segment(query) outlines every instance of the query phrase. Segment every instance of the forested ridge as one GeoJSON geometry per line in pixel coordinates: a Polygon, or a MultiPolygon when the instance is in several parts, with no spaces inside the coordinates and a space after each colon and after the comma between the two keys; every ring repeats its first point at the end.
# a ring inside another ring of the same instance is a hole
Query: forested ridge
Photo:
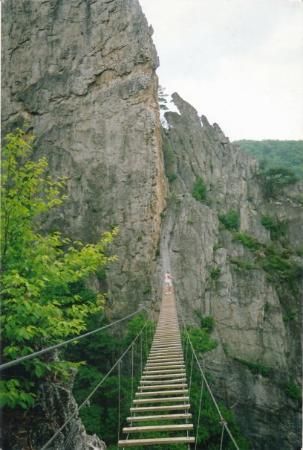
{"type": "Polygon", "coordinates": [[[254,157],[258,160],[263,162],[266,168],[270,168],[283,167],[294,171],[294,172],[299,178],[303,178],[303,140],[263,140],[259,141],[255,140],[245,140],[234,141],[234,144],[238,144],[240,148],[254,157]]]}

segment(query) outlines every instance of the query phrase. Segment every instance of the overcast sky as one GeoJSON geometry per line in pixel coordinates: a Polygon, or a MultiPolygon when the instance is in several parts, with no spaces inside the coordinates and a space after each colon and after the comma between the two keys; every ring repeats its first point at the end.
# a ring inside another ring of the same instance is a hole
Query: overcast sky
{"type": "Polygon", "coordinates": [[[154,31],[153,37],[160,59],[160,66],[158,73],[161,85],[170,93],[176,91],[197,109],[199,114],[205,114],[211,122],[218,122],[225,134],[233,140],[242,138],[253,139],[303,139],[303,0],[140,0],[144,12],[154,31]]]}

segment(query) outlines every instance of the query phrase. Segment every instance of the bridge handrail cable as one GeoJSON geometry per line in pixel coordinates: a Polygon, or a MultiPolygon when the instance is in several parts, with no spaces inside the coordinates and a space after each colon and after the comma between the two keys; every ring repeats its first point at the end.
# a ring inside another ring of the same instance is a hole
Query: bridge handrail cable
{"type": "MultiPolygon", "coordinates": [[[[138,333],[127,348],[116,361],[115,363],[102,379],[99,381],[89,394],[73,413],[55,433],[47,442],[40,450],[45,450],[54,440],[58,435],[67,425],[78,413],[88,402],[95,393],[106,380],[108,377],[122,360],[138,339],[147,325],[148,321],[147,319],[138,333]]],[[[144,307],[140,309],[145,309],[144,307]]]]}

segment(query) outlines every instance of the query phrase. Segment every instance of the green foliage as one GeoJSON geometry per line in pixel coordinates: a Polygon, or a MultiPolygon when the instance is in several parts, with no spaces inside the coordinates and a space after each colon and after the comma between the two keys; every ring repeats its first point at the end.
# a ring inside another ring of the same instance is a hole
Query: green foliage
{"type": "Polygon", "coordinates": [[[300,387],[300,386],[293,382],[289,382],[285,384],[284,388],[287,395],[292,399],[296,401],[300,401],[302,397],[302,391],[300,387]]]}
{"type": "Polygon", "coordinates": [[[273,369],[269,367],[263,365],[259,363],[256,363],[245,360],[238,358],[234,358],[234,359],[247,367],[252,373],[257,375],[261,375],[264,377],[268,377],[272,375],[273,371],[273,369]]]}
{"type": "Polygon", "coordinates": [[[289,141],[267,140],[258,141],[248,140],[241,140],[234,142],[240,145],[240,148],[264,163],[265,168],[285,167],[285,168],[293,170],[299,178],[303,178],[303,141],[289,141]]]}
{"type": "Polygon", "coordinates": [[[259,250],[262,246],[254,237],[244,232],[234,233],[234,240],[239,241],[240,241],[243,246],[253,251],[259,250]]]}
{"type": "Polygon", "coordinates": [[[209,332],[207,326],[202,327],[204,328],[190,327],[188,329],[188,333],[190,337],[190,339],[195,350],[198,354],[210,351],[217,347],[217,342],[211,338],[210,339],[209,332]]]}
{"type": "MultiPolygon", "coordinates": [[[[258,242],[256,238],[245,233],[234,233],[234,239],[241,242],[242,245],[254,252],[256,257],[256,261],[270,276],[273,281],[286,282],[293,290],[295,287],[295,282],[299,280],[303,272],[303,267],[295,260],[291,258],[292,254],[288,249],[283,249],[276,245],[265,245],[258,242]]],[[[247,269],[252,269],[257,268],[257,264],[246,263],[245,261],[234,258],[230,261],[240,268],[247,269]]]]}
{"type": "Polygon", "coordinates": [[[192,195],[196,200],[200,202],[204,202],[206,201],[207,191],[205,183],[202,177],[197,177],[195,182],[194,183],[192,191],[192,195]]]}
{"type": "Polygon", "coordinates": [[[283,282],[293,283],[298,280],[299,280],[302,275],[303,270],[302,266],[295,261],[289,258],[289,255],[285,255],[285,253],[278,250],[273,247],[267,247],[265,257],[262,261],[262,268],[267,272],[275,279],[283,282]]]}
{"type": "Polygon", "coordinates": [[[239,271],[244,270],[244,271],[249,270],[254,270],[258,268],[258,267],[256,264],[246,260],[244,260],[240,258],[231,258],[230,260],[231,264],[235,265],[236,267],[239,271]]]}
{"type": "Polygon", "coordinates": [[[292,170],[282,167],[273,168],[265,169],[261,170],[259,175],[262,185],[265,196],[270,198],[274,198],[278,196],[282,189],[287,186],[296,183],[298,180],[298,178],[292,170]]]}
{"type": "Polygon", "coordinates": [[[231,210],[225,214],[219,215],[219,219],[221,223],[225,226],[225,228],[231,231],[236,230],[234,231],[238,231],[240,226],[240,217],[238,212],[234,210],[231,210]]]}
{"type": "Polygon", "coordinates": [[[219,278],[221,274],[221,269],[219,267],[213,266],[215,267],[212,267],[210,271],[210,275],[212,280],[217,281],[219,278]]]}
{"type": "Polygon", "coordinates": [[[206,330],[209,334],[210,333],[214,330],[215,322],[214,318],[211,316],[201,316],[200,320],[201,322],[201,328],[206,330]]]}
{"type": "MultiPolygon", "coordinates": [[[[19,130],[14,134],[7,135],[3,153],[2,176],[1,247],[2,255],[1,290],[2,300],[1,323],[3,344],[2,349],[3,362],[9,361],[56,343],[60,342],[70,336],[79,334],[85,330],[88,317],[97,311],[102,310],[104,299],[102,295],[96,294],[85,288],[85,282],[91,275],[114,259],[106,255],[107,249],[117,231],[105,233],[97,244],[74,243],[57,232],[48,234],[40,230],[40,224],[44,214],[61,205],[65,197],[62,193],[64,186],[64,180],[54,181],[47,174],[48,165],[45,157],[36,161],[30,159],[32,151],[32,140],[19,130]]],[[[47,355],[41,359],[35,358],[5,372],[2,382],[2,391],[1,402],[3,406],[27,408],[34,404],[36,385],[41,380],[66,379],[75,365],[66,361],[54,361],[52,355],[47,355]]]]}
{"type": "Polygon", "coordinates": [[[267,215],[263,215],[261,219],[262,224],[266,229],[270,231],[270,236],[272,240],[276,240],[281,238],[285,236],[287,231],[287,224],[285,221],[281,221],[272,217],[267,215]]]}
{"type": "Polygon", "coordinates": [[[168,97],[169,97],[167,93],[165,92],[165,88],[161,86],[159,86],[158,89],[158,98],[160,109],[167,111],[168,109],[167,105],[168,101],[168,97]]]}
{"type": "Polygon", "coordinates": [[[167,177],[169,182],[171,183],[177,178],[176,171],[176,167],[175,154],[172,146],[168,138],[164,136],[163,141],[163,147],[164,161],[165,173],[167,177]]]}

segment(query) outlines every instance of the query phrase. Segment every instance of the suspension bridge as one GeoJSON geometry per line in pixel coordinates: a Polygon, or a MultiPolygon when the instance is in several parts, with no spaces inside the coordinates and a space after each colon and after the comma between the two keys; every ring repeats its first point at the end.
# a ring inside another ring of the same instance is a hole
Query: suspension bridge
{"type": "MultiPolygon", "coordinates": [[[[184,319],[181,317],[181,324],[184,338],[182,342],[173,288],[168,289],[164,287],[159,317],[156,329],[150,349],[146,349],[147,358],[144,366],[143,361],[143,337],[146,332],[146,322],[130,344],[120,356],[109,370],[93,388],[85,399],[57,430],[43,446],[40,450],[57,450],[56,439],[65,435],[64,449],[73,449],[70,445],[71,432],[67,429],[72,420],[76,418],[83,407],[89,407],[89,401],[104,384],[108,377],[116,370],[118,374],[119,386],[118,393],[118,418],[117,447],[138,449],[142,447],[153,448],[170,449],[177,445],[190,449],[205,448],[198,446],[198,434],[203,404],[203,394],[207,392],[217,412],[218,422],[221,427],[221,435],[218,450],[222,450],[228,439],[236,450],[240,450],[227,423],[222,414],[211,388],[207,380],[190,338],[184,319]],[[131,354],[131,369],[132,385],[131,392],[132,402],[128,417],[121,419],[121,365],[127,354],[131,354]],[[201,384],[197,416],[194,423],[191,409],[190,394],[193,370],[197,370],[200,374],[201,384]],[[138,342],[141,359],[139,366],[140,378],[135,395],[133,395],[134,365],[134,353],[138,342]],[[190,364],[186,369],[186,359],[190,359],[190,364]]],[[[86,338],[122,322],[141,312],[146,308],[141,308],[133,313],[110,324],[79,336],[0,365],[0,370],[19,364],[23,361],[57,349],[75,341],[86,338]]]]}
{"type": "Polygon", "coordinates": [[[189,412],[190,407],[188,390],[181,338],[178,322],[174,296],[172,292],[165,292],[163,297],[158,324],[148,359],[143,372],[136,396],[133,402],[134,406],[130,408],[131,416],[126,419],[130,425],[122,429],[128,439],[117,441],[119,447],[130,447],[179,444],[190,444],[195,442],[195,438],[188,434],[193,431],[193,424],[189,422],[192,416],[189,412]],[[144,434],[148,435],[155,432],[166,434],[171,433],[171,437],[153,437],[141,438],[140,435],[144,434]],[[129,434],[140,436],[137,438],[128,438],[129,434]],[[181,432],[185,432],[185,435],[177,436],[181,432]],[[138,423],[144,423],[144,425],[135,425],[138,423]],[[157,425],[150,425],[156,421],[157,425]]]}

